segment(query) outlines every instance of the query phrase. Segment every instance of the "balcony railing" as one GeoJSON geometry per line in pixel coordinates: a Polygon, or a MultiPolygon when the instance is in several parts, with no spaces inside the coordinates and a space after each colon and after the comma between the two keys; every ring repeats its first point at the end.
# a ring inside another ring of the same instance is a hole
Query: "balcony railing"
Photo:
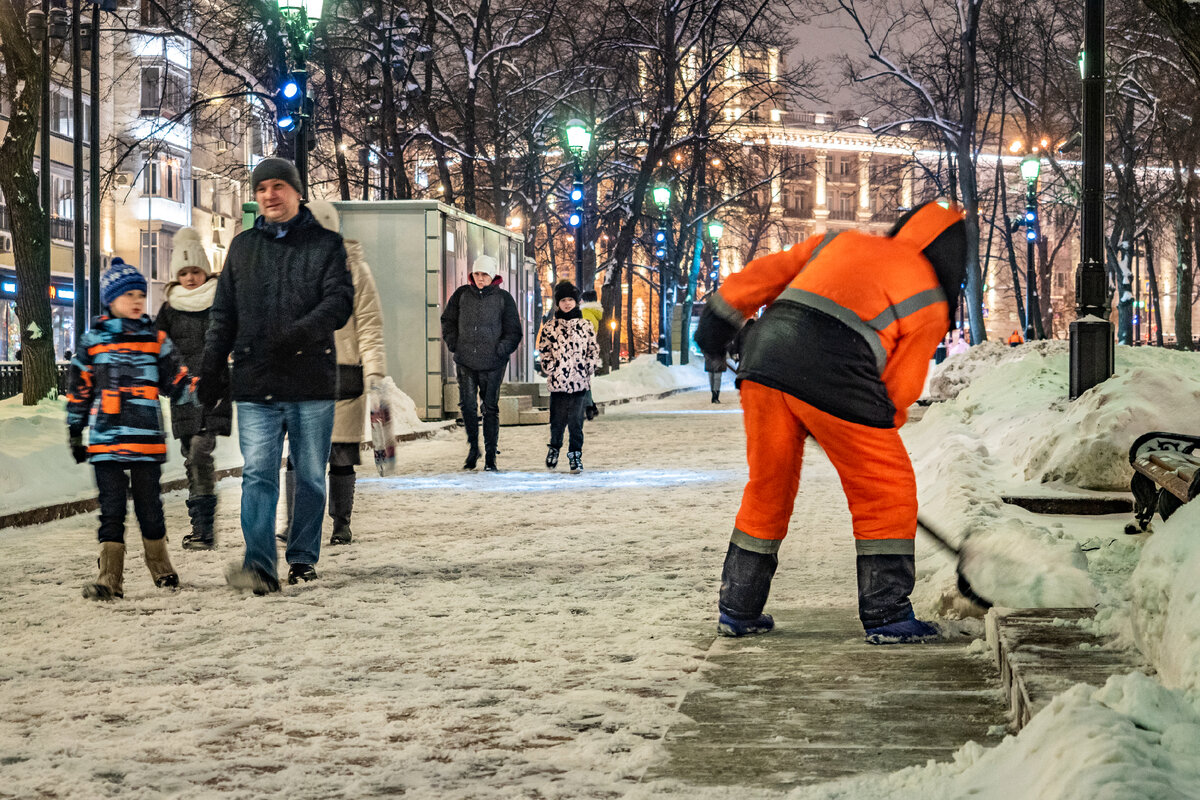
{"type": "MultiPolygon", "coordinates": [[[[51,231],[51,239],[70,242],[74,242],[75,226],[74,220],[60,217],[52,216],[50,221],[51,231]]],[[[84,243],[89,242],[89,226],[84,225],[84,243]]]]}
{"type": "Polygon", "coordinates": [[[839,221],[853,221],[857,220],[857,212],[853,210],[845,211],[847,210],[831,209],[829,213],[829,219],[839,221]]]}

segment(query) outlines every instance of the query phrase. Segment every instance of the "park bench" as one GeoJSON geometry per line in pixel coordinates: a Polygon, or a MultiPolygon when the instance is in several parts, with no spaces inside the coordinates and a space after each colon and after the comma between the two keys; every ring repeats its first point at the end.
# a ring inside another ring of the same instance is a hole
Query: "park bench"
{"type": "Polygon", "coordinates": [[[1136,523],[1127,525],[1126,533],[1136,534],[1146,530],[1156,511],[1165,520],[1181,506],[1200,494],[1200,437],[1162,432],[1150,432],[1138,438],[1130,448],[1129,457],[1134,473],[1131,483],[1136,523]]]}

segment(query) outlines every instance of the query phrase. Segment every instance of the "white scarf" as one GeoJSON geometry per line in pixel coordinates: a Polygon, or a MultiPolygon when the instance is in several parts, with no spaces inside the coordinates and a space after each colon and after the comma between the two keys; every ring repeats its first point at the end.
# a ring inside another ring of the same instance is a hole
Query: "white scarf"
{"type": "Polygon", "coordinates": [[[217,281],[211,278],[204,283],[193,289],[186,289],[177,283],[168,292],[167,300],[171,307],[179,311],[194,312],[208,310],[214,301],[217,281]]]}

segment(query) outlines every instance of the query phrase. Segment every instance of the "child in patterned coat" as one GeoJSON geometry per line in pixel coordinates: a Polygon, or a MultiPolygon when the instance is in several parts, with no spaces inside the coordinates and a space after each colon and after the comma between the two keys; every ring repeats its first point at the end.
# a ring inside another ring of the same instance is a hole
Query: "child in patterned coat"
{"type": "Polygon", "coordinates": [[[137,269],[114,257],[112,266],[101,275],[100,298],[110,312],[93,320],[90,329],[80,337],[79,348],[71,363],[67,409],[71,452],[77,463],[92,462],[100,500],[99,577],[83,587],[84,598],[102,600],[123,597],[124,534],[127,500],[131,491],[145,551],[145,562],[157,587],[178,587],[179,579],[168,557],[160,488],[161,463],[165,461],[167,449],[159,397],[160,392],[195,403],[193,383],[165,332],[158,331],[145,311],[147,282],[137,269]],[[83,430],[92,427],[87,446],[83,444],[83,430]]]}
{"type": "Polygon", "coordinates": [[[582,471],[583,425],[586,399],[599,354],[594,328],[581,314],[578,289],[568,281],[562,281],[554,287],[555,315],[542,327],[539,340],[542,367],[547,376],[547,385],[550,392],[550,421],[551,435],[545,464],[550,470],[556,467],[565,429],[569,430],[568,457],[571,473],[576,474],[582,471]]]}

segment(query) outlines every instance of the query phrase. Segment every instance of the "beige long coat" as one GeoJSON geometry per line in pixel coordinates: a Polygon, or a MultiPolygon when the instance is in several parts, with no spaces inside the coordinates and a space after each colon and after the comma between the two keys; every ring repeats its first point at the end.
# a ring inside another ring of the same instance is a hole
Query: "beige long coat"
{"type": "Polygon", "coordinates": [[[348,239],[345,244],[354,287],[354,310],[347,324],[334,334],[338,365],[363,365],[364,393],[356,398],[336,401],[332,442],[360,443],[365,440],[367,409],[366,391],[372,378],[382,379],[386,372],[386,364],[382,325],[382,311],[375,283],[360,243],[348,239]]]}

